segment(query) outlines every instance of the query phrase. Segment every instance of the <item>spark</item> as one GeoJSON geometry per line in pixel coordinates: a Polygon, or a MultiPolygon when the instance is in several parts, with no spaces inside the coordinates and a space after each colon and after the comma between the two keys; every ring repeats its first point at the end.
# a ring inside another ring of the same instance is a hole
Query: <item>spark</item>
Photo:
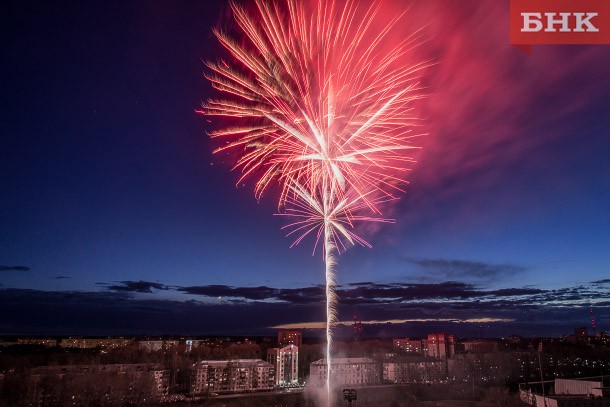
{"type": "Polygon", "coordinates": [[[338,253],[347,250],[348,245],[358,244],[371,249],[372,245],[354,232],[355,225],[361,222],[395,223],[393,219],[359,215],[358,213],[367,208],[367,202],[372,202],[376,204],[384,202],[388,199],[377,199],[372,201],[365,201],[366,196],[341,194],[336,194],[334,190],[326,191],[319,189],[311,191],[294,180],[289,180],[288,189],[292,194],[287,194],[284,211],[276,215],[289,217],[293,221],[282,228],[290,231],[287,236],[295,235],[296,237],[291,247],[296,246],[310,234],[315,235],[313,255],[320,241],[325,234],[325,226],[329,225],[328,233],[332,243],[338,253]]]}
{"type": "Polygon", "coordinates": [[[355,244],[370,247],[369,243],[354,232],[354,227],[362,222],[392,222],[382,217],[383,204],[398,197],[404,190],[405,178],[413,163],[420,122],[413,108],[413,102],[425,96],[418,80],[430,63],[414,61],[413,51],[422,41],[421,30],[396,40],[391,36],[403,14],[384,19],[380,2],[375,2],[369,7],[362,7],[355,1],[312,0],[308,1],[291,0],[277,1],[255,0],[251,9],[230,3],[238,30],[236,37],[219,29],[213,32],[230,55],[230,59],[207,63],[206,77],[225,98],[208,100],[199,112],[208,116],[218,116],[226,126],[210,132],[211,138],[226,142],[213,153],[236,152],[238,156],[234,168],[241,171],[240,184],[247,178],[256,178],[254,193],[257,200],[273,185],[279,186],[278,208],[281,215],[289,217],[288,235],[295,237],[294,246],[310,235],[315,235],[314,251],[321,245],[325,264],[326,292],[326,349],[328,402],[330,406],[330,377],[332,328],[336,321],[334,285],[336,255],[355,244]]]}

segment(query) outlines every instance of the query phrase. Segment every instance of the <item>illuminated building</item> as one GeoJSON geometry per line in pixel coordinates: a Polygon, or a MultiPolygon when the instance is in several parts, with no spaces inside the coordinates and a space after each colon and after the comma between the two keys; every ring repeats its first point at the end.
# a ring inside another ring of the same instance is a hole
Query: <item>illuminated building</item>
{"type": "Polygon", "coordinates": [[[48,347],[56,347],[58,343],[57,339],[43,338],[20,338],[22,339],[17,339],[17,344],[22,345],[38,345],[48,347]]]}
{"type": "Polygon", "coordinates": [[[193,367],[193,378],[191,388],[191,394],[226,393],[239,393],[263,390],[270,390],[274,388],[274,369],[271,364],[259,359],[239,359],[235,360],[203,361],[196,363],[193,367]]]}
{"type": "Polygon", "coordinates": [[[274,366],[275,374],[275,385],[280,386],[298,383],[298,347],[294,345],[289,345],[282,348],[276,348],[268,349],[267,354],[267,361],[274,366]]]}
{"type": "Polygon", "coordinates": [[[579,327],[581,328],[577,328],[574,330],[574,334],[577,343],[588,344],[589,340],[588,332],[586,327],[579,327]]]}
{"type": "Polygon", "coordinates": [[[428,352],[427,339],[412,339],[406,338],[393,339],[393,348],[403,351],[404,353],[418,355],[427,355],[428,352]]]}
{"type": "Polygon", "coordinates": [[[446,370],[445,361],[423,357],[415,357],[413,358],[406,358],[383,363],[383,380],[392,383],[415,383],[419,382],[428,383],[444,379],[446,375],[446,370]]]}
{"type": "Polygon", "coordinates": [[[479,340],[463,341],[461,343],[465,353],[489,353],[494,352],[498,350],[498,342],[493,340],[489,340],[477,339],[479,340]]]}
{"type": "MultiPolygon", "coordinates": [[[[331,383],[338,385],[364,385],[379,384],[381,381],[380,365],[369,358],[333,358],[331,369],[331,383]]],[[[325,359],[320,359],[310,364],[310,371],[309,382],[315,386],[324,386],[326,383],[327,368],[325,359]]]]}
{"type": "Polygon", "coordinates": [[[428,335],[427,345],[428,347],[428,355],[438,359],[442,359],[451,358],[455,354],[454,335],[448,335],[445,333],[432,333],[428,335]]]}
{"type": "Polygon", "coordinates": [[[294,345],[301,349],[302,343],[302,335],[301,331],[295,330],[283,330],[278,332],[278,343],[279,347],[284,347],[290,345],[294,345]]]}
{"type": "Polygon", "coordinates": [[[175,340],[146,340],[142,341],[138,341],[139,348],[146,350],[150,352],[170,349],[173,347],[178,346],[179,341],[175,340]]]}
{"type": "Polygon", "coordinates": [[[133,339],[117,338],[69,338],[60,340],[60,347],[65,348],[71,348],[90,349],[94,348],[109,349],[114,349],[126,347],[133,343],[133,339]]]}
{"type": "Polygon", "coordinates": [[[185,341],[185,347],[187,352],[191,352],[193,349],[204,345],[206,341],[202,340],[198,340],[188,339],[186,340],[185,341]]]}
{"type": "Polygon", "coordinates": [[[147,363],[139,363],[135,364],[110,364],[88,365],[64,365],[42,366],[31,369],[31,375],[37,381],[43,381],[53,376],[65,379],[67,378],[90,377],[101,383],[113,380],[127,381],[127,386],[137,386],[139,390],[147,390],[151,397],[162,397],[167,395],[169,390],[169,370],[164,370],[161,364],[147,363]],[[145,383],[153,384],[147,389],[141,386],[143,379],[145,383]]]}
{"type": "Polygon", "coordinates": [[[163,341],[161,340],[148,340],[146,341],[138,341],[138,347],[147,351],[151,352],[161,350],[163,349],[163,341]]]}
{"type": "Polygon", "coordinates": [[[524,339],[520,336],[516,335],[512,335],[508,337],[508,342],[515,345],[521,345],[524,341],[524,339]]]}

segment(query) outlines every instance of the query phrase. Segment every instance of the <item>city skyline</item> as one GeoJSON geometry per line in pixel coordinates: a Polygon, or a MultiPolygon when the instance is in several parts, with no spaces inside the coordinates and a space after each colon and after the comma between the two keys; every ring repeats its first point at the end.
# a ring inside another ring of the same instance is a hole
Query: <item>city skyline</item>
{"type": "MultiPolygon", "coordinates": [[[[9,43],[5,77],[10,78],[6,89],[0,179],[5,195],[0,201],[0,306],[7,311],[0,320],[0,333],[172,333],[249,334],[270,332],[276,327],[306,327],[323,321],[321,255],[312,256],[310,244],[290,249],[271,193],[256,202],[251,179],[235,188],[239,173],[229,172],[231,157],[212,157],[213,142],[205,135],[213,126],[195,112],[202,100],[215,95],[203,77],[204,61],[225,57],[211,35],[211,27],[227,23],[228,3],[218,1],[199,4],[149,2],[111,3],[104,9],[85,4],[13,3],[9,9],[9,43]]],[[[421,52],[436,62],[425,78],[431,96],[422,102],[422,148],[404,198],[383,214],[396,219],[396,224],[360,231],[375,247],[348,249],[337,267],[340,321],[351,322],[355,313],[369,332],[412,331],[458,330],[476,333],[482,325],[490,336],[515,334],[545,336],[571,333],[575,326],[590,326],[590,306],[601,330],[610,330],[610,210],[610,140],[608,134],[610,95],[608,46],[534,46],[529,54],[508,44],[508,5],[470,2],[459,5],[439,0],[412,6],[406,20],[422,26],[428,42],[421,52]]],[[[407,2],[390,2],[402,10],[407,2]]]]}

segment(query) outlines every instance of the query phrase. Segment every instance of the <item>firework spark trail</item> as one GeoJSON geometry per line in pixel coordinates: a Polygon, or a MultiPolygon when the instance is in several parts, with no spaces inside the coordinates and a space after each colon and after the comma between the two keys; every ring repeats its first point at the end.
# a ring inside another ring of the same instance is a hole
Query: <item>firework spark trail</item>
{"type": "Polygon", "coordinates": [[[211,131],[210,137],[227,141],[214,152],[235,151],[240,153],[235,165],[243,173],[238,182],[250,176],[256,177],[255,196],[259,199],[268,187],[278,184],[281,191],[277,206],[282,214],[295,220],[287,226],[296,237],[295,245],[311,233],[316,235],[316,246],[322,240],[326,279],[327,347],[326,353],[328,401],[331,405],[330,379],[332,330],[335,318],[334,270],[335,256],[349,244],[370,245],[353,232],[355,224],[365,221],[389,221],[379,217],[381,203],[396,198],[413,159],[407,154],[414,146],[418,121],[412,110],[412,102],[423,96],[416,80],[428,63],[413,63],[410,53],[421,41],[418,31],[401,39],[390,48],[389,34],[402,16],[380,21],[381,4],[377,1],[368,8],[360,8],[355,1],[337,2],[326,0],[271,2],[255,0],[253,8],[248,10],[232,3],[231,7],[240,33],[240,42],[220,30],[215,31],[217,38],[232,56],[233,62],[208,63],[209,71],[206,75],[214,87],[225,94],[225,100],[209,99],[200,112],[209,116],[217,116],[240,124],[211,131]]]}
{"type": "Polygon", "coordinates": [[[309,190],[294,180],[290,180],[289,189],[292,193],[288,195],[286,211],[278,215],[288,216],[297,219],[284,227],[293,230],[287,234],[301,233],[292,246],[301,242],[308,234],[316,234],[316,242],[314,246],[314,253],[320,238],[324,239],[323,253],[324,253],[326,287],[325,285],[326,305],[326,363],[327,373],[326,377],[327,397],[327,405],[332,406],[331,393],[331,367],[332,329],[336,322],[337,318],[336,310],[335,277],[334,271],[335,259],[334,253],[347,249],[344,240],[352,244],[358,243],[363,246],[372,247],[368,243],[350,230],[355,221],[393,222],[394,220],[356,215],[353,213],[367,206],[364,202],[365,197],[357,195],[351,199],[344,194],[340,197],[335,193],[334,188],[325,187],[325,182],[333,182],[327,177],[321,187],[312,195],[309,190]]]}

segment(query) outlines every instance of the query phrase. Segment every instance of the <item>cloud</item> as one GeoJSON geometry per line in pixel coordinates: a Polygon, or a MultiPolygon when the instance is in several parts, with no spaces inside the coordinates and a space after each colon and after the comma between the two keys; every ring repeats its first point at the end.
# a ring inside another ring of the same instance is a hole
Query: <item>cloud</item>
{"type": "MultiPolygon", "coordinates": [[[[546,335],[549,329],[556,334],[569,332],[586,320],[588,305],[594,303],[600,320],[610,312],[608,305],[609,293],[592,285],[584,285],[551,290],[529,287],[513,287],[489,290],[465,282],[449,281],[438,283],[376,283],[368,281],[351,283],[345,286],[336,286],[336,293],[339,299],[337,306],[340,323],[338,329],[351,324],[353,315],[358,315],[370,332],[386,333],[417,329],[417,333],[429,329],[442,329],[457,333],[469,331],[467,327],[476,324],[492,325],[499,336],[513,333],[546,335]]],[[[296,288],[207,286],[200,286],[195,289],[181,289],[185,292],[212,295],[222,294],[223,302],[238,307],[274,306],[291,315],[286,322],[268,325],[273,328],[284,327],[297,327],[314,330],[319,329],[324,317],[324,289],[320,286],[296,288]],[[316,314],[321,315],[317,320],[312,316],[316,314]],[[305,312],[306,318],[297,318],[305,312]],[[259,294],[252,294],[258,290],[259,294]]]]}
{"type": "Polygon", "coordinates": [[[610,279],[602,279],[600,280],[593,281],[591,282],[592,284],[601,285],[610,284],[610,279]]]}
{"type": "Polygon", "coordinates": [[[472,285],[460,282],[451,281],[435,284],[404,283],[386,284],[378,284],[372,283],[355,287],[337,289],[337,293],[343,302],[356,303],[360,301],[379,302],[395,302],[428,299],[455,298],[471,298],[481,294],[472,285]]]}
{"type": "MultiPolygon", "coordinates": [[[[430,318],[428,319],[404,319],[382,320],[370,320],[358,321],[363,325],[375,325],[396,324],[419,323],[436,323],[441,322],[464,323],[470,323],[474,324],[506,322],[514,322],[514,319],[510,318],[480,318],[458,319],[450,319],[430,318]]],[[[324,330],[326,327],[326,321],[319,321],[317,322],[293,323],[274,326],[270,328],[279,329],[305,329],[324,330]]],[[[335,326],[344,326],[348,327],[353,326],[354,322],[353,320],[347,320],[345,321],[339,321],[335,323],[335,326]]]]}
{"type": "MultiPolygon", "coordinates": [[[[212,286],[172,287],[158,283],[124,281],[118,288],[92,292],[70,291],[51,291],[0,288],[0,308],[3,312],[0,330],[7,333],[106,335],[133,334],[229,335],[272,335],[276,327],[294,324],[315,329],[325,317],[325,306],[322,286],[295,288],[212,286]],[[157,289],[202,296],[202,301],[134,297],[131,293],[152,291],[157,289]],[[220,294],[224,295],[222,302],[215,300],[220,294]]],[[[339,321],[338,334],[348,335],[354,314],[364,322],[366,335],[418,336],[438,329],[464,336],[472,335],[473,326],[485,325],[488,335],[560,335],[586,323],[589,317],[588,308],[593,303],[598,321],[606,321],[610,316],[610,293],[591,285],[544,290],[529,287],[486,290],[462,282],[447,282],[436,284],[384,283],[365,282],[337,288],[339,321]]]]}
{"type": "Polygon", "coordinates": [[[347,284],[350,286],[364,286],[369,285],[374,283],[370,282],[354,282],[347,284]]]}
{"type": "Polygon", "coordinates": [[[0,271],[30,271],[31,269],[30,267],[26,266],[0,266],[0,271]]]}
{"type": "Polygon", "coordinates": [[[490,280],[496,280],[508,276],[527,271],[527,267],[505,263],[504,264],[492,263],[488,263],[477,261],[450,259],[440,259],[418,258],[406,257],[405,260],[421,269],[423,273],[423,277],[442,279],[465,279],[490,280]]]}
{"type": "Polygon", "coordinates": [[[154,282],[141,281],[121,281],[119,285],[108,285],[107,289],[112,291],[127,292],[147,293],[151,293],[155,290],[168,290],[169,288],[163,284],[154,282]]]}
{"type": "Polygon", "coordinates": [[[207,285],[205,286],[190,286],[178,288],[178,291],[194,295],[200,295],[210,297],[216,297],[243,298],[251,300],[264,300],[274,298],[279,290],[265,286],[253,287],[235,287],[224,285],[207,285]]]}
{"type": "Polygon", "coordinates": [[[190,300],[182,301],[163,299],[137,299],[128,292],[107,290],[98,292],[66,291],[49,291],[26,289],[0,289],[0,307],[3,311],[3,317],[0,321],[0,331],[5,333],[105,335],[164,334],[215,335],[268,334],[274,333],[267,327],[281,323],[287,323],[293,318],[304,319],[312,317],[318,319],[323,317],[323,305],[301,309],[280,304],[269,304],[261,302],[252,302],[245,304],[220,303],[214,304],[190,300]]]}
{"type": "Polygon", "coordinates": [[[538,294],[546,293],[548,291],[544,290],[531,288],[506,288],[508,289],[503,289],[492,291],[491,290],[490,294],[501,297],[502,296],[520,296],[538,294]]]}
{"type": "MultiPolygon", "coordinates": [[[[343,303],[371,303],[405,301],[416,299],[447,298],[469,298],[481,294],[471,285],[458,282],[446,282],[435,284],[408,284],[404,283],[388,284],[378,284],[370,282],[364,283],[353,283],[345,287],[336,287],[336,293],[343,303]]],[[[274,288],[265,286],[253,287],[237,287],[221,285],[180,287],[176,290],[188,294],[205,296],[210,298],[237,299],[243,299],[255,301],[277,301],[296,305],[318,303],[325,300],[324,293],[324,286],[319,285],[300,288],[274,288]]]]}
{"type": "Polygon", "coordinates": [[[325,301],[325,290],[324,286],[318,285],[296,289],[283,289],[279,294],[277,299],[288,302],[295,304],[306,304],[317,303],[325,301]]]}
{"type": "Polygon", "coordinates": [[[70,277],[65,276],[60,276],[62,275],[54,277],[54,278],[58,280],[61,279],[70,279],[70,277]]]}
{"type": "MultiPolygon", "coordinates": [[[[533,308],[539,309],[550,306],[555,308],[581,306],[588,304],[599,304],[610,298],[609,293],[591,286],[568,287],[552,290],[528,287],[517,287],[489,290],[467,283],[455,281],[447,281],[439,283],[389,283],[359,282],[335,287],[339,309],[360,309],[368,310],[372,313],[395,313],[396,316],[388,319],[401,318],[401,313],[419,310],[423,313],[449,311],[460,313],[459,319],[468,319],[472,317],[469,312],[483,313],[483,317],[496,318],[496,315],[486,315],[489,311],[507,313],[533,308]]],[[[226,303],[246,305],[260,303],[274,303],[289,307],[311,307],[325,303],[324,287],[319,285],[299,288],[276,288],[267,286],[251,287],[238,287],[222,285],[175,287],[177,291],[187,294],[203,296],[209,299],[220,299],[226,303]]]]}
{"type": "Polygon", "coordinates": [[[273,288],[265,286],[251,287],[236,287],[224,285],[207,285],[205,286],[196,286],[180,287],[176,290],[187,294],[207,296],[212,298],[237,299],[244,299],[258,301],[280,301],[295,304],[306,304],[319,302],[324,299],[324,286],[313,286],[295,289],[279,288],[273,288]]]}

